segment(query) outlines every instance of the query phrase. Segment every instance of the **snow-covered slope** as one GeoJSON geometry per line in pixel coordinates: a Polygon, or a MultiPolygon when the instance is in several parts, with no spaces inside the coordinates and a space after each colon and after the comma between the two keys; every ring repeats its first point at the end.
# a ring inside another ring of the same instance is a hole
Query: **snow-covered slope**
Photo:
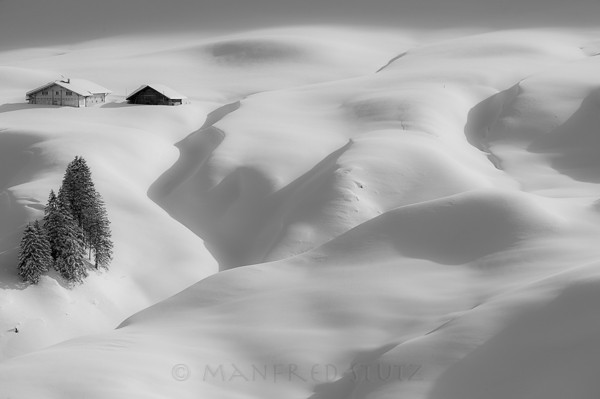
{"type": "Polygon", "coordinates": [[[435,40],[402,33],[297,28],[207,39],[181,37],[176,44],[131,38],[110,39],[70,49],[65,55],[41,49],[0,54],[2,68],[15,76],[0,112],[3,205],[0,320],[5,331],[19,324],[20,334],[4,331],[1,342],[6,360],[0,363],[0,394],[12,397],[79,398],[217,397],[232,398],[291,397],[319,399],[411,397],[416,398],[532,398],[597,397],[600,392],[593,371],[598,363],[595,312],[600,238],[598,106],[599,60],[588,48],[599,41],[593,33],[553,31],[506,31],[435,40]],[[111,215],[117,246],[114,268],[69,291],[52,276],[37,287],[19,286],[14,272],[14,249],[24,222],[39,215],[48,190],[58,184],[63,167],[75,154],[88,159],[111,215]],[[195,100],[193,104],[174,108],[114,104],[81,110],[23,106],[10,98],[33,79],[66,67],[121,94],[135,78],[162,81],[195,100]],[[97,332],[39,350],[51,343],[90,332],[97,332]],[[131,314],[191,285],[185,290],[127,318],[131,314]],[[48,70],[29,69],[32,58],[48,70]],[[178,73],[165,74],[176,63],[178,73]]]}
{"type": "MultiPolygon", "coordinates": [[[[175,293],[217,270],[216,263],[201,239],[171,217],[147,196],[148,188],[178,159],[178,149],[173,145],[202,126],[226,100],[238,100],[252,92],[342,78],[370,72],[388,57],[385,48],[374,50],[370,44],[382,37],[350,31],[334,31],[331,39],[319,41],[317,30],[308,36],[292,30],[277,33],[267,31],[250,33],[242,37],[222,37],[209,40],[190,35],[165,38],[113,38],[54,49],[27,49],[0,54],[1,75],[0,136],[1,173],[0,222],[0,274],[2,303],[0,312],[0,350],[0,359],[17,355],[82,334],[112,329],[127,316],[175,293]],[[67,291],[54,276],[44,279],[39,287],[27,287],[19,282],[15,270],[19,240],[26,221],[41,217],[50,189],[57,190],[67,163],[77,154],[88,160],[99,190],[105,198],[114,233],[115,261],[110,273],[95,275],[82,287],[67,291]],[[95,108],[77,109],[23,104],[24,92],[61,77],[84,77],[113,90],[107,104],[95,108]],[[161,81],[193,98],[193,104],[182,107],[140,107],[123,104],[126,94],[142,83],[161,81]],[[339,49],[336,35],[357,38],[339,49]],[[298,63],[312,73],[301,73],[296,69],[298,63]],[[19,335],[7,333],[16,327],[20,329],[19,335]],[[363,62],[350,63],[352,58],[363,62]]],[[[389,48],[405,45],[409,39],[386,34],[389,48]]]]}

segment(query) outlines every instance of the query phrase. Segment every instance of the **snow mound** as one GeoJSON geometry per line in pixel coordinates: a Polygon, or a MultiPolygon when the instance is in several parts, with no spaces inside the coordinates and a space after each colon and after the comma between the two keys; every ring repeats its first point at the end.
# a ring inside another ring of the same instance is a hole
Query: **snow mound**
{"type": "Polygon", "coordinates": [[[431,393],[431,399],[472,399],[485,397],[491,399],[526,397],[534,399],[560,399],[565,397],[592,398],[600,391],[600,383],[594,371],[600,367],[600,359],[593,349],[600,345],[600,312],[596,306],[589,306],[600,301],[600,283],[596,279],[569,284],[556,298],[526,311],[513,320],[500,332],[442,374],[431,393]]]}
{"type": "Polygon", "coordinates": [[[476,190],[440,199],[399,208],[385,213],[359,226],[319,249],[326,253],[345,253],[353,257],[361,257],[360,253],[364,250],[365,254],[393,251],[407,257],[429,260],[441,264],[465,264],[495,253],[508,250],[517,245],[523,240],[556,232],[560,227],[561,223],[552,213],[550,209],[546,209],[534,200],[525,195],[493,190],[476,190]]]}
{"type": "Polygon", "coordinates": [[[275,40],[269,40],[265,39],[261,40],[248,40],[241,39],[224,41],[208,45],[204,50],[213,57],[217,62],[232,66],[246,67],[250,64],[277,62],[295,62],[311,55],[308,49],[300,46],[275,40]]]}
{"type": "Polygon", "coordinates": [[[567,121],[531,144],[528,149],[534,152],[547,154],[551,164],[555,169],[576,179],[584,181],[600,182],[600,159],[598,155],[600,148],[600,101],[600,89],[596,89],[584,98],[580,106],[567,121]]]}
{"type": "Polygon", "coordinates": [[[492,162],[515,179],[525,190],[550,193],[560,186],[577,195],[593,195],[598,191],[588,183],[597,183],[598,170],[599,166],[595,154],[600,145],[596,127],[600,122],[598,118],[598,89],[600,81],[596,72],[600,61],[595,57],[571,62],[559,68],[554,67],[522,80],[516,85],[492,95],[471,109],[465,131],[469,142],[486,153],[492,162]]]}
{"type": "Polygon", "coordinates": [[[474,35],[469,35],[444,41],[438,41],[432,44],[420,46],[409,51],[392,62],[383,70],[400,68],[414,59],[421,58],[432,58],[443,57],[445,61],[451,63],[457,60],[461,62],[468,58],[471,62],[475,59],[488,60],[492,59],[523,58],[543,57],[556,58],[568,58],[581,59],[585,57],[585,53],[579,48],[579,43],[583,40],[583,36],[571,33],[554,31],[532,30],[515,30],[511,31],[491,32],[474,35]]]}

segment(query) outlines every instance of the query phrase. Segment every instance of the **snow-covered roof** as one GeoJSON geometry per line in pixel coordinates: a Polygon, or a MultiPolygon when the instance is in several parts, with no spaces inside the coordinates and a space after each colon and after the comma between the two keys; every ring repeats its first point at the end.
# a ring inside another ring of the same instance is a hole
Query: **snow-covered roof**
{"type": "Polygon", "coordinates": [[[111,91],[95,83],[82,79],[69,79],[65,80],[57,80],[46,84],[37,88],[26,93],[26,95],[29,95],[55,85],[61,86],[67,90],[74,92],[80,95],[85,97],[90,96],[96,94],[106,94],[111,93],[111,91]]]}
{"type": "Polygon", "coordinates": [[[129,95],[126,100],[128,100],[140,91],[148,87],[149,87],[159,92],[168,98],[173,100],[178,99],[187,99],[187,97],[181,94],[165,85],[161,84],[151,83],[153,84],[145,84],[141,86],[129,95]]]}

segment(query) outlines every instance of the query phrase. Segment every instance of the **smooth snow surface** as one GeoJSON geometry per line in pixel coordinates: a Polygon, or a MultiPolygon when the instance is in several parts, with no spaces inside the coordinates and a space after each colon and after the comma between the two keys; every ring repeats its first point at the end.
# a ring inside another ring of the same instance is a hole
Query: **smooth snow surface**
{"type": "Polygon", "coordinates": [[[473,34],[424,34],[310,27],[258,31],[200,40],[189,34],[165,38],[116,37],[62,48],[24,49],[0,54],[0,398],[133,398],[482,399],[600,398],[597,370],[600,365],[600,97],[599,35],[592,32],[526,30],[473,34]],[[20,283],[15,269],[21,232],[28,221],[42,216],[49,189],[57,189],[66,165],[77,154],[87,159],[112,221],[116,257],[109,272],[93,272],[84,284],[70,289],[53,273],[35,287],[20,283]],[[61,75],[87,78],[113,91],[106,105],[82,109],[24,105],[24,93],[61,75]],[[192,103],[177,107],[127,105],[123,101],[134,88],[154,80],[183,91],[192,103]]]}

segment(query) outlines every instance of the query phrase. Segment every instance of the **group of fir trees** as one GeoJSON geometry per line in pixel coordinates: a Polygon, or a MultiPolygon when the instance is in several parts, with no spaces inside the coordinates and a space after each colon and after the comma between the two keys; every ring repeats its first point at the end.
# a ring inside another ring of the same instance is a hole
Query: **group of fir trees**
{"type": "Polygon", "coordinates": [[[86,256],[91,263],[92,259],[97,270],[100,266],[107,269],[112,258],[112,246],[110,225],[102,198],[95,189],[90,170],[85,160],[78,155],[67,167],[62,184],[57,194],[51,190],[42,223],[36,221],[27,225],[21,242],[18,268],[19,274],[24,281],[36,284],[42,274],[53,268],[67,281],[81,283],[87,275],[87,267],[86,256]]]}

